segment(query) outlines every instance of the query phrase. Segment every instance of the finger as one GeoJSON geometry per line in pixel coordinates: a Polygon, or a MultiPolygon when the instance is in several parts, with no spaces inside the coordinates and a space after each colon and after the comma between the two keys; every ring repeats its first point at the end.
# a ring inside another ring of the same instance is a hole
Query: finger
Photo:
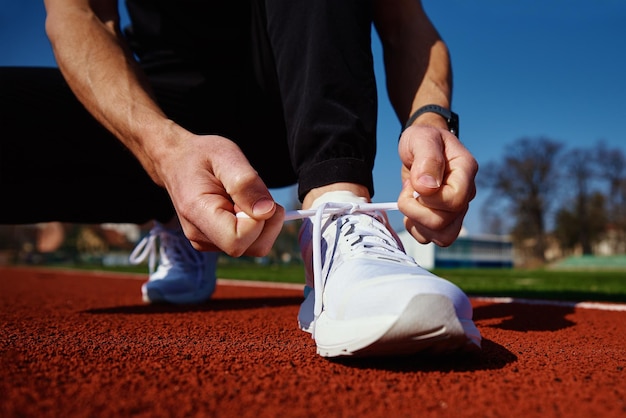
{"type": "Polygon", "coordinates": [[[446,160],[444,152],[443,142],[440,130],[433,128],[426,128],[422,127],[421,129],[410,129],[406,130],[401,141],[401,147],[406,149],[400,151],[400,155],[403,156],[403,163],[410,171],[410,181],[413,189],[421,195],[430,195],[437,192],[443,183],[446,166],[446,160]]]}
{"type": "Polygon", "coordinates": [[[277,212],[277,206],[264,183],[238,147],[230,141],[225,141],[219,149],[219,158],[213,158],[212,174],[201,187],[205,192],[194,206],[194,213],[189,213],[189,219],[197,220],[195,224],[204,236],[198,237],[197,242],[209,241],[230,255],[237,257],[250,252],[257,254],[267,251],[277,233],[277,225],[281,223],[284,211],[277,212]],[[237,211],[244,211],[250,218],[244,219],[235,217],[237,211]],[[267,224],[268,230],[264,232],[266,221],[276,217],[267,224]]]}
{"type": "Polygon", "coordinates": [[[416,194],[409,182],[405,182],[404,186],[398,198],[398,208],[407,217],[431,230],[439,230],[444,228],[452,222],[461,213],[467,210],[467,203],[458,207],[453,207],[446,202],[442,202],[438,205],[431,205],[430,202],[434,201],[438,202],[441,198],[441,193],[424,198],[416,194]]]}
{"type": "Polygon", "coordinates": [[[415,199],[424,206],[432,210],[435,210],[451,212],[457,212],[461,210],[471,202],[476,195],[476,190],[475,183],[462,180],[454,185],[450,184],[444,184],[438,192],[429,196],[421,195],[415,199]]]}
{"type": "Polygon", "coordinates": [[[188,222],[184,217],[179,214],[178,216],[181,227],[185,236],[190,242],[193,248],[198,251],[217,251],[221,252],[222,250],[216,245],[199,229],[192,223],[188,222]]]}
{"type": "Polygon", "coordinates": [[[445,247],[450,245],[455,241],[459,234],[463,225],[464,214],[457,216],[447,227],[440,230],[433,230],[428,228],[421,224],[417,223],[409,218],[405,217],[404,222],[406,230],[420,243],[425,244],[432,242],[439,246],[445,247]]]}
{"type": "MultiPolygon", "coordinates": [[[[205,229],[201,230],[190,223],[190,233],[185,232],[196,249],[205,251],[218,249],[234,257],[238,257],[242,255],[255,256],[266,256],[272,248],[274,243],[282,228],[284,217],[284,208],[277,204],[273,216],[265,220],[258,220],[248,217],[240,217],[235,214],[236,208],[225,200],[222,200],[223,206],[213,211],[212,222],[202,224],[205,229]]],[[[210,197],[215,199],[215,195],[210,197]]]]}
{"type": "Polygon", "coordinates": [[[427,230],[434,231],[441,231],[446,229],[450,225],[456,221],[459,216],[463,217],[467,210],[468,206],[458,211],[454,212],[434,210],[427,208],[420,204],[416,209],[405,214],[405,216],[417,225],[419,225],[427,230]]]}
{"type": "Polygon", "coordinates": [[[258,237],[245,251],[242,255],[260,257],[265,256],[272,250],[274,242],[275,242],[282,229],[285,211],[283,207],[279,205],[277,205],[274,215],[269,219],[264,221],[264,225],[260,235],[258,237]]]}
{"type": "Polygon", "coordinates": [[[475,178],[478,170],[478,164],[474,158],[460,143],[455,137],[446,147],[446,152],[448,156],[447,168],[442,186],[439,191],[439,193],[428,196],[423,196],[423,200],[430,206],[446,210],[455,210],[467,204],[474,199],[476,192],[475,178]]]}
{"type": "Polygon", "coordinates": [[[266,223],[263,219],[259,220],[251,218],[237,218],[234,212],[234,207],[217,210],[214,214],[213,221],[207,225],[207,234],[211,241],[229,255],[233,257],[238,257],[242,255],[258,240],[262,233],[266,223]]]}
{"type": "Polygon", "coordinates": [[[276,208],[276,204],[264,182],[242,154],[233,156],[235,157],[226,161],[226,167],[220,166],[216,167],[215,174],[217,178],[223,185],[227,194],[232,200],[238,211],[242,211],[252,218],[257,220],[270,218],[274,215],[276,208]]]}

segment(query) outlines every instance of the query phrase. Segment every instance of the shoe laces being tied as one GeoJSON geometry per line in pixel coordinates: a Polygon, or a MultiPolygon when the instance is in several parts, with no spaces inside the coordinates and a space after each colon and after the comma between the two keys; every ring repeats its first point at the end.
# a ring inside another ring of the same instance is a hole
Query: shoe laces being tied
{"type": "Polygon", "coordinates": [[[134,264],[139,264],[147,258],[148,262],[150,276],[156,271],[157,258],[159,260],[159,266],[168,269],[173,265],[196,265],[203,262],[198,252],[195,251],[181,230],[174,230],[168,229],[156,222],[155,225],[150,231],[137,245],[129,256],[129,261],[134,264]]]}
{"type": "Polygon", "coordinates": [[[348,254],[342,254],[343,257],[357,257],[363,255],[406,263],[415,264],[414,260],[404,252],[401,245],[384,223],[381,211],[398,210],[397,203],[323,203],[316,210],[287,212],[286,220],[308,217],[312,217],[313,269],[315,298],[313,327],[323,308],[323,295],[327,277],[331,268],[331,260],[326,260],[326,271],[324,273],[322,239],[323,233],[332,223],[336,223],[336,240],[341,238],[343,242],[337,242],[335,246],[348,247],[348,254]],[[371,222],[362,222],[362,216],[372,217],[371,222]]]}

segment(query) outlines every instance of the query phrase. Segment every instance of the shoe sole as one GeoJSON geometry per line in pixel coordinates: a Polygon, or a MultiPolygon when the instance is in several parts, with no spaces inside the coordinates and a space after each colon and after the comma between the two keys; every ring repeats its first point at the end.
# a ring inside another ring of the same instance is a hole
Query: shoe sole
{"type": "Polygon", "coordinates": [[[147,289],[142,286],[142,299],[144,303],[153,304],[163,303],[174,304],[193,304],[202,303],[210,299],[213,293],[213,289],[210,289],[204,292],[197,292],[172,295],[172,294],[166,296],[160,290],[154,289],[147,289]]]}
{"type": "Polygon", "coordinates": [[[355,356],[359,357],[374,356],[407,355],[422,352],[440,354],[458,351],[472,352],[480,350],[481,335],[471,319],[458,319],[452,301],[443,295],[425,295],[414,296],[400,316],[383,316],[354,320],[331,320],[324,311],[315,322],[315,338],[318,354],[324,357],[355,356]]]}

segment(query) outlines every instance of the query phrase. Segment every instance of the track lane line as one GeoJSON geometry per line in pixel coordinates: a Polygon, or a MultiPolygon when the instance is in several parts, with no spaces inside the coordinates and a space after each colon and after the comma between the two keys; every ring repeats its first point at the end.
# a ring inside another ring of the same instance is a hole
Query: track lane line
{"type": "MultiPolygon", "coordinates": [[[[485,297],[477,295],[469,297],[472,301],[499,304],[516,304],[546,306],[563,307],[579,309],[591,309],[605,311],[626,312],[626,304],[622,303],[583,301],[562,301],[505,297],[485,297]]],[[[64,274],[70,276],[87,276],[97,278],[112,279],[147,280],[147,274],[90,270],[78,270],[66,268],[55,268],[24,266],[0,266],[0,271],[13,269],[24,271],[31,271],[34,273],[41,273],[64,274]]],[[[303,290],[305,284],[262,281],[235,279],[217,278],[217,286],[250,287],[276,289],[303,290]]]]}

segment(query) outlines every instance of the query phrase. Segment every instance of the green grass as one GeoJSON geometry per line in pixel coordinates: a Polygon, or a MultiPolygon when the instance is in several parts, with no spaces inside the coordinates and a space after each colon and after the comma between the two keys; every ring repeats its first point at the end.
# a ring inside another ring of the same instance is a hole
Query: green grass
{"type": "Polygon", "coordinates": [[[276,282],[297,283],[304,283],[304,267],[301,265],[272,265],[264,266],[252,264],[240,264],[235,263],[231,264],[223,264],[218,265],[217,276],[222,278],[276,282]]]}
{"type": "MultiPolygon", "coordinates": [[[[498,297],[498,296],[524,298],[573,301],[603,301],[626,302],[626,271],[587,270],[583,271],[562,271],[542,269],[533,270],[513,269],[435,269],[434,273],[455,283],[470,295],[498,297]]],[[[218,265],[217,275],[221,278],[294,283],[304,283],[304,274],[302,265],[264,266],[252,263],[227,263],[218,265]]],[[[72,267],[90,269],[143,273],[147,272],[147,266],[129,266],[109,268],[99,266],[77,265],[72,267]]]]}
{"type": "MultiPolygon", "coordinates": [[[[499,296],[577,301],[585,300],[626,302],[626,271],[572,271],[505,269],[435,269],[434,273],[451,281],[459,286],[468,294],[484,296],[499,296]]],[[[218,277],[235,279],[303,283],[304,279],[303,268],[299,266],[273,266],[239,265],[232,264],[218,267],[218,277]]]]}
{"type": "Polygon", "coordinates": [[[501,296],[523,298],[575,301],[603,301],[626,302],[626,271],[607,271],[603,270],[585,271],[565,271],[538,269],[534,270],[511,269],[440,269],[433,272],[448,279],[459,286],[470,295],[491,296],[501,296]]]}

